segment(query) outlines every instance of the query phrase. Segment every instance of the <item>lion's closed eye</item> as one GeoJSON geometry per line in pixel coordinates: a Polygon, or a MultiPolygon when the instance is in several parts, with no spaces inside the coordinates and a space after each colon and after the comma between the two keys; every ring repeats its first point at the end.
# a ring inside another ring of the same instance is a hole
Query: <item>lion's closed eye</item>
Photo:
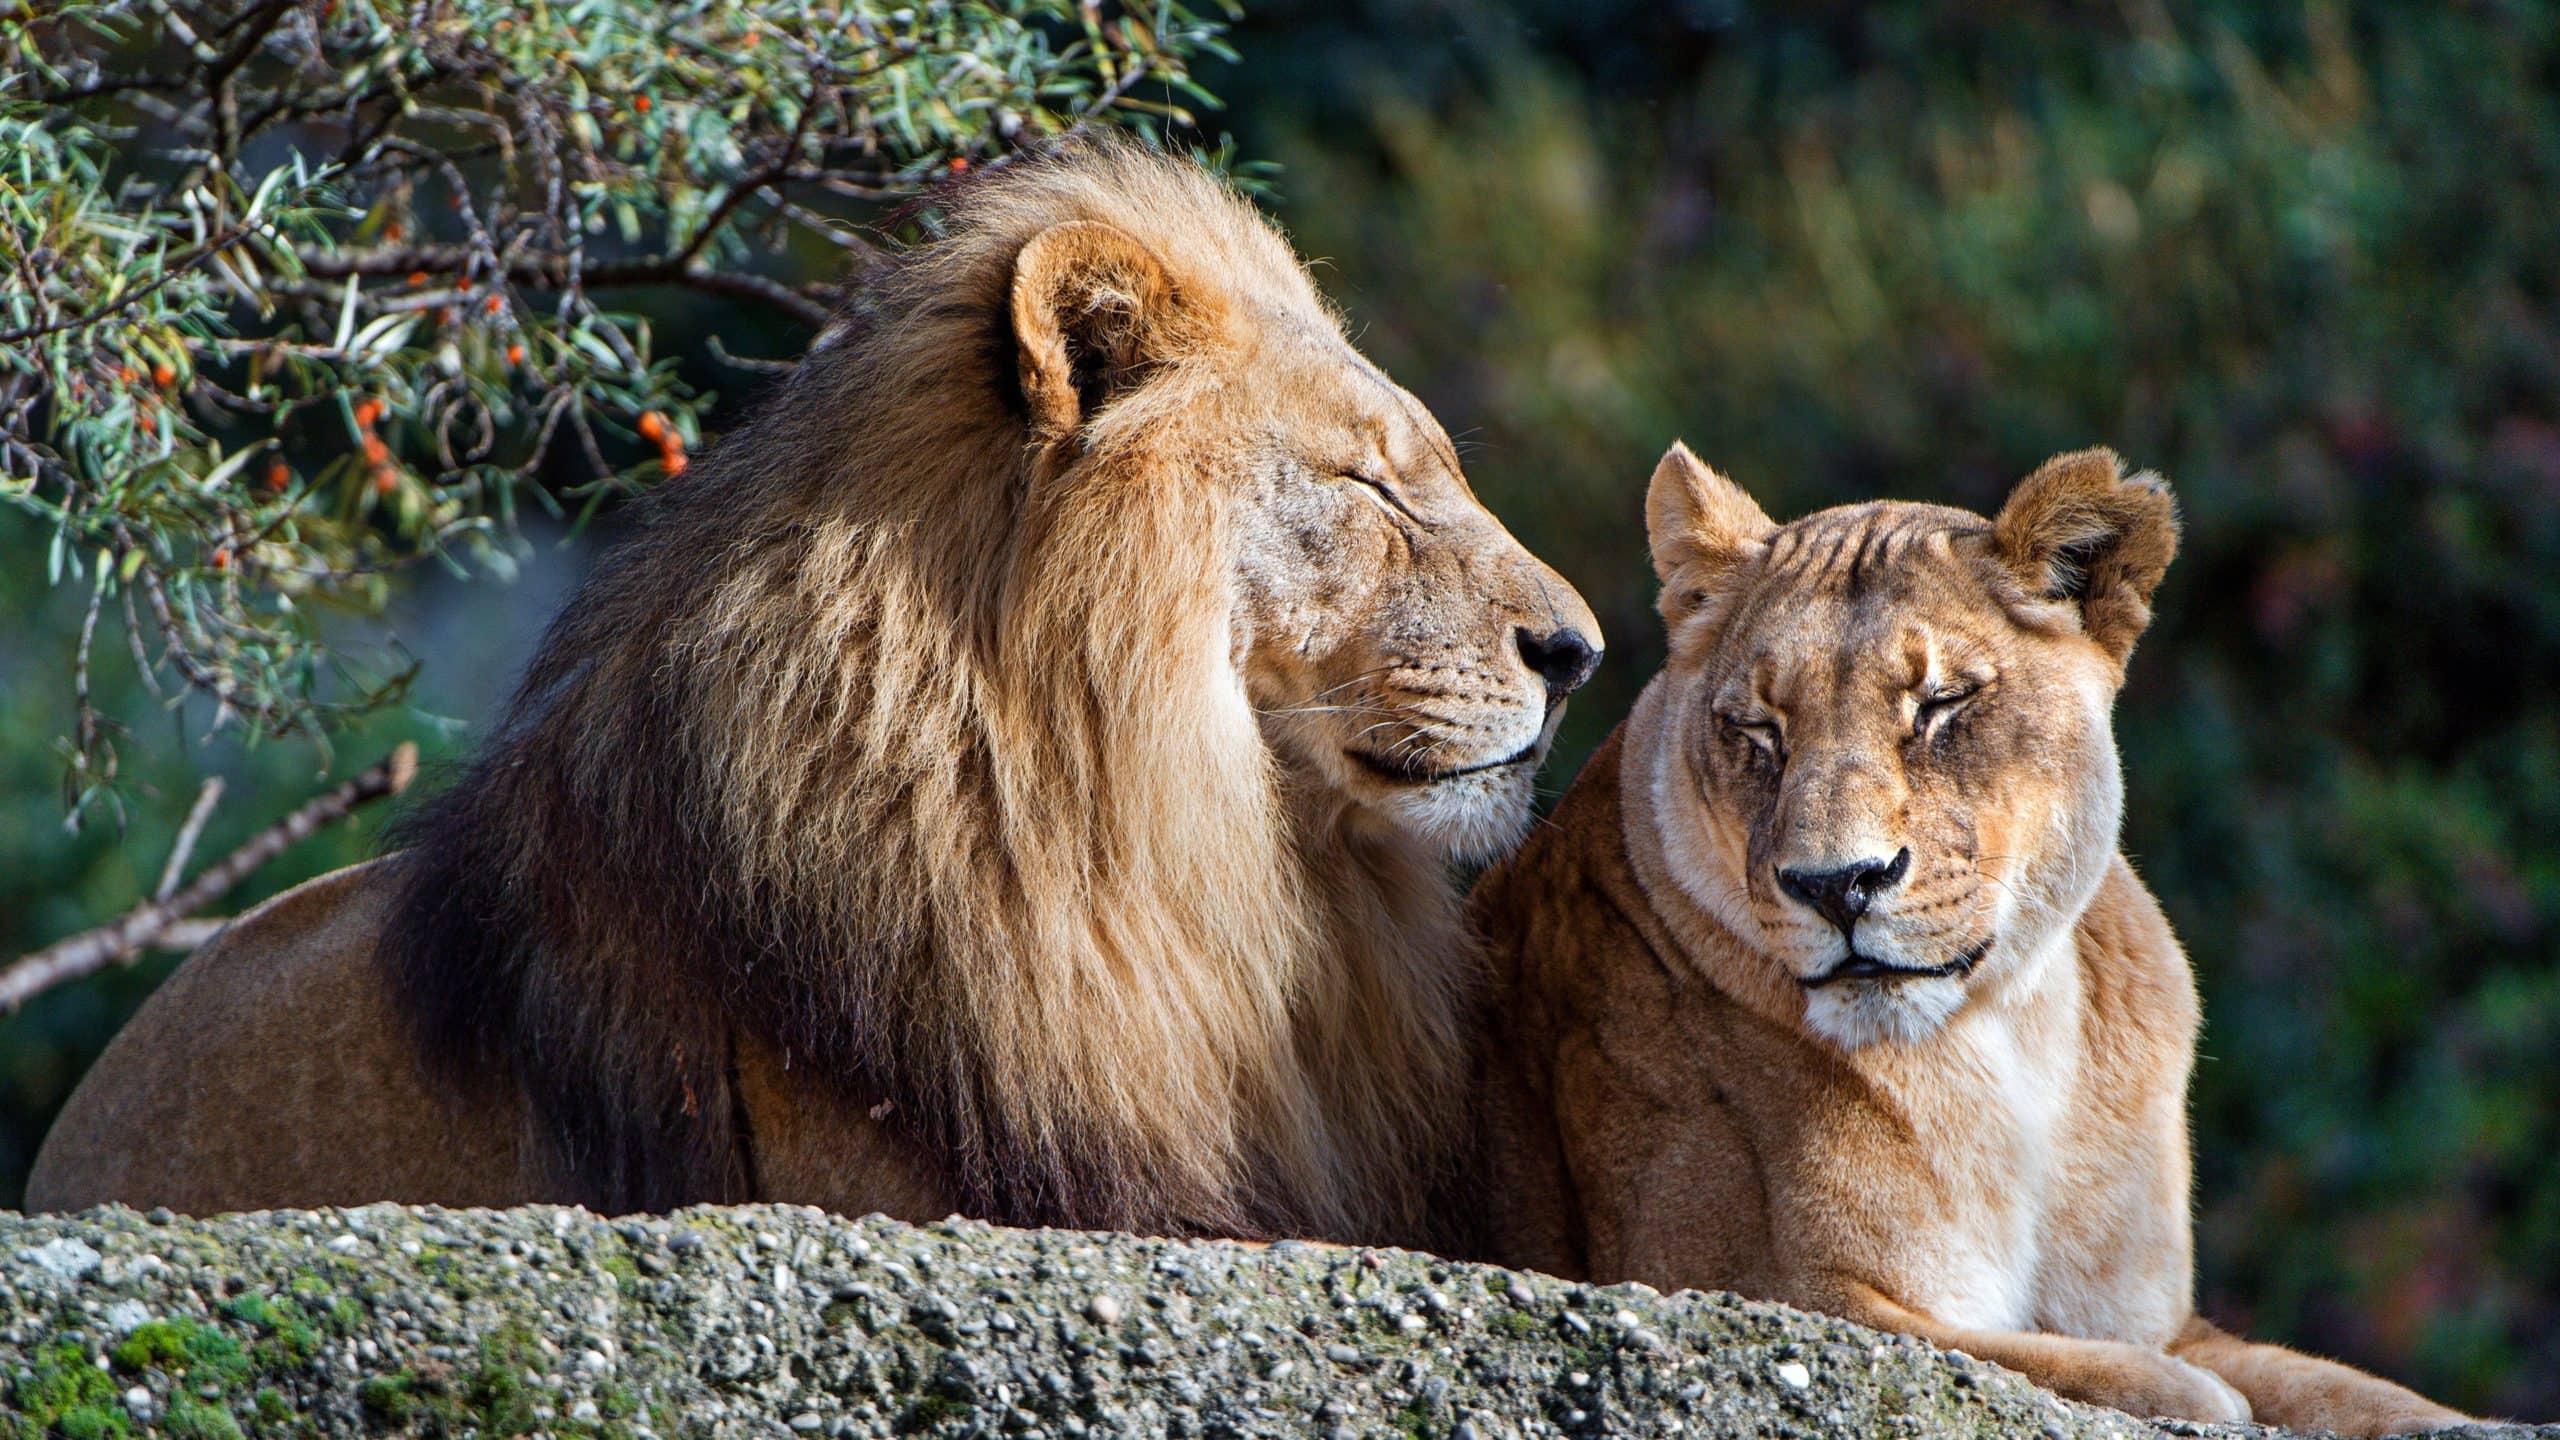
{"type": "Polygon", "coordinates": [[[1418,526],[1424,523],[1391,482],[1362,467],[1348,467],[1335,471],[1333,478],[1338,482],[1353,485],[1388,513],[1418,526]]]}

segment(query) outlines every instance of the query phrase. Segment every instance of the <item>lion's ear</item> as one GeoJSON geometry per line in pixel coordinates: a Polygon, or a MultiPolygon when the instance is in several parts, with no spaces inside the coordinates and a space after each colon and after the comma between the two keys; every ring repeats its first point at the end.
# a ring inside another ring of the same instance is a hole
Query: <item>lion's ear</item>
{"type": "Polygon", "coordinates": [[[1122,230],[1094,221],[1061,222],[1031,238],[1016,258],[1011,295],[1011,313],[1018,351],[1019,379],[1036,436],[1057,440],[1076,433],[1111,399],[1140,380],[1163,355],[1175,290],[1161,263],[1143,244],[1122,230]]]}
{"type": "Polygon", "coordinates": [[[1658,603],[1667,624],[1675,628],[1702,609],[1726,574],[1758,553],[1776,525],[1750,496],[1730,480],[1701,463],[1683,443],[1675,442],[1662,458],[1651,478],[1646,503],[1647,532],[1654,566],[1662,586],[1658,603]]]}
{"type": "Polygon", "coordinates": [[[2098,448],[2056,456],[2020,483],[1993,522],[1992,551],[2028,604],[2075,606],[2083,632],[2122,663],[2151,620],[2150,600],[2178,546],[2179,527],[2174,500],[2165,482],[2149,471],[2127,475],[2114,451],[2098,448]]]}

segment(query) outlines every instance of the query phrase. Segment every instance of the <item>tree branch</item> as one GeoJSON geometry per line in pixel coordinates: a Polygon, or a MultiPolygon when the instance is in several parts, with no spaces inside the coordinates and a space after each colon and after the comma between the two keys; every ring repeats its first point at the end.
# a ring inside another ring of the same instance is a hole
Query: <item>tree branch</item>
{"type": "Polygon", "coordinates": [[[226,170],[235,157],[239,138],[236,97],[232,89],[232,78],[275,29],[292,6],[293,0],[268,0],[265,4],[234,19],[233,26],[248,21],[246,33],[226,52],[206,66],[207,87],[213,99],[213,116],[216,128],[213,148],[217,165],[226,170]]]}
{"type": "Polygon", "coordinates": [[[220,776],[207,776],[175,839],[152,897],[154,902],[165,902],[174,894],[204,826],[223,793],[224,784],[220,776]]]}
{"type": "Polygon", "coordinates": [[[213,939],[230,921],[232,917],[215,916],[191,918],[173,921],[146,944],[147,949],[181,954],[191,952],[213,939]]]}
{"type": "Polygon", "coordinates": [[[110,302],[85,313],[52,322],[28,326],[0,333],[0,343],[17,343],[55,333],[96,324],[131,306],[194,269],[216,253],[242,241],[254,232],[255,225],[243,224],[233,227],[164,266],[160,273],[147,283],[110,302]]]}
{"type": "MultiPolygon", "coordinates": [[[[812,293],[754,275],[664,259],[589,266],[573,281],[561,259],[544,257],[512,260],[499,272],[510,282],[539,289],[566,289],[578,285],[599,288],[664,285],[768,303],[814,327],[824,327],[832,318],[831,308],[812,293]]],[[[305,251],[301,257],[307,273],[321,279],[400,275],[419,271],[462,272],[476,252],[465,246],[437,245],[349,252],[305,251]]]]}
{"type": "Polygon", "coordinates": [[[136,91],[169,91],[183,88],[187,82],[180,76],[101,74],[85,82],[61,89],[39,92],[33,97],[39,105],[60,106],[99,96],[136,91]]]}
{"type": "Polygon", "coordinates": [[[604,285],[663,283],[736,298],[755,299],[771,304],[812,327],[823,329],[834,317],[830,307],[803,290],[747,273],[712,271],[697,267],[686,267],[655,278],[609,276],[600,280],[592,269],[589,275],[590,283],[604,285]]]}
{"type": "MultiPolygon", "coordinates": [[[[382,761],[264,829],[174,893],[145,902],[110,924],[76,935],[17,959],[0,972],[0,1013],[14,1012],[29,998],[52,987],[123,962],[153,944],[197,910],[219,898],[276,855],[371,801],[402,792],[414,777],[418,758],[415,744],[404,742],[382,761]]],[[[209,808],[201,797],[198,809],[209,808]]]]}

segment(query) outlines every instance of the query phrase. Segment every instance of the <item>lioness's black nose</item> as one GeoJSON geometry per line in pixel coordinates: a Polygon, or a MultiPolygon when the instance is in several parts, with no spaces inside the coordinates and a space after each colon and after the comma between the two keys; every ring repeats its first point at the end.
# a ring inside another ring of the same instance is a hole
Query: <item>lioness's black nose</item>
{"type": "Polygon", "coordinates": [[[1544,679],[1551,704],[1560,701],[1587,681],[1599,662],[1600,652],[1578,631],[1565,627],[1541,637],[1524,628],[1517,631],[1517,642],[1521,655],[1530,668],[1544,679]]]}
{"type": "Polygon", "coordinates": [[[1890,862],[1869,860],[1826,871],[1781,867],[1776,875],[1782,889],[1826,918],[1845,933],[1851,930],[1877,894],[1896,885],[1908,872],[1911,851],[1904,846],[1890,862]]]}

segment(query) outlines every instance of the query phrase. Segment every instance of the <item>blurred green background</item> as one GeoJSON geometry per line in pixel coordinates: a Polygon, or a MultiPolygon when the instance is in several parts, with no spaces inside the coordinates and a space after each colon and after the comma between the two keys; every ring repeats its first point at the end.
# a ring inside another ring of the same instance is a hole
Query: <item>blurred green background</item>
{"type": "MultiPolygon", "coordinates": [[[[1796,5],[1304,0],[1249,8],[1232,70],[1207,72],[1246,157],[1279,162],[1272,201],[1376,358],[1439,412],[1491,504],[1601,610],[1612,658],[1572,712],[1559,787],[1660,659],[1640,523],[1642,479],[1675,435],[1787,515],[1889,495],[1988,509],[2046,454],[2103,442],[2171,478],[2188,530],[2121,707],[2130,851],[2179,928],[2203,980],[2209,1021],[2196,1086],[2201,1303],[2226,1325],[2356,1359],[2474,1410],[2560,1419],[2560,243],[2560,8],[2537,3],[1796,5]]],[[[208,855],[299,800],[321,767],[308,747],[179,752],[166,737],[124,752],[164,794],[124,836],[62,834],[59,759],[77,595],[45,593],[35,527],[0,516],[0,602],[26,621],[0,650],[0,954],[24,950],[117,912],[149,885],[202,760],[234,777],[208,855]]],[[[336,773],[363,765],[403,733],[453,754],[589,551],[537,535],[515,583],[432,581],[403,599],[389,630],[426,663],[417,703],[341,740],[336,773]]],[[[11,1200],[48,1115],[166,959],[45,999],[0,1025],[0,1204],[11,1200]]],[[[381,816],[298,850],[259,878],[258,894],[365,852],[381,816]]],[[[687,301],[668,306],[670,351],[716,322],[732,349],[764,353],[796,343],[687,301]]],[[[699,382],[744,397],[753,379],[703,359],[699,382]]],[[[99,683],[133,714],[130,667],[107,664],[99,683]]]]}

